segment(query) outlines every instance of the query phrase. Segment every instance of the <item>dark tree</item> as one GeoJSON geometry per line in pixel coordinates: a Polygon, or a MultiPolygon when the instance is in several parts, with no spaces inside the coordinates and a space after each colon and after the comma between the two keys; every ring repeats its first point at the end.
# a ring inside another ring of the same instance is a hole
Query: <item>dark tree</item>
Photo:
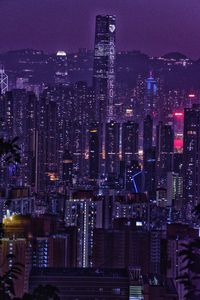
{"type": "MultiPolygon", "coordinates": [[[[11,140],[7,140],[7,141],[2,138],[0,138],[0,163],[5,163],[9,165],[9,164],[20,163],[20,147],[17,145],[18,137],[15,137],[15,138],[11,140]]],[[[3,225],[0,221],[0,243],[3,236],[3,225]]]]}
{"type": "Polygon", "coordinates": [[[200,202],[193,210],[193,212],[195,216],[197,219],[198,220],[200,220],[200,202]]]}
{"type": "MultiPolygon", "coordinates": [[[[21,274],[21,269],[22,265],[19,263],[14,263],[12,267],[4,274],[0,276],[0,299],[3,299],[8,300],[13,298],[15,294],[14,291],[13,279],[17,278],[17,276],[21,274]]],[[[7,141],[2,138],[0,138],[0,162],[2,162],[8,164],[20,163],[20,152],[19,154],[20,149],[18,145],[17,144],[18,139],[17,137],[12,140],[7,140],[7,141]]],[[[1,222],[0,224],[0,244],[4,233],[3,229],[3,225],[1,222]]],[[[0,268],[2,267],[1,265],[0,268]]]]}
{"type": "Polygon", "coordinates": [[[60,299],[58,295],[59,290],[55,287],[50,285],[44,285],[46,286],[40,285],[34,290],[33,295],[33,300],[58,300],[60,299]]]}
{"type": "Polygon", "coordinates": [[[15,291],[14,288],[13,279],[17,279],[21,274],[21,272],[23,265],[19,263],[14,263],[12,267],[10,267],[6,273],[1,276],[0,277],[0,299],[10,300],[11,298],[12,300],[15,295],[15,291]]]}
{"type": "Polygon", "coordinates": [[[17,145],[18,137],[15,137],[15,138],[11,140],[7,140],[7,141],[2,138],[0,138],[0,159],[4,158],[2,160],[9,164],[12,163],[20,163],[20,155],[19,150],[20,152],[20,147],[17,145]]]}
{"type": "MultiPolygon", "coordinates": [[[[200,239],[196,239],[186,244],[182,244],[183,248],[179,253],[179,256],[182,257],[182,264],[184,265],[181,270],[181,271],[185,272],[180,276],[176,279],[182,284],[183,284],[186,292],[185,296],[185,300],[196,300],[200,299],[200,291],[197,286],[197,283],[200,282],[200,239]]],[[[193,212],[196,218],[196,219],[200,220],[200,204],[199,204],[194,208],[193,212]]]]}

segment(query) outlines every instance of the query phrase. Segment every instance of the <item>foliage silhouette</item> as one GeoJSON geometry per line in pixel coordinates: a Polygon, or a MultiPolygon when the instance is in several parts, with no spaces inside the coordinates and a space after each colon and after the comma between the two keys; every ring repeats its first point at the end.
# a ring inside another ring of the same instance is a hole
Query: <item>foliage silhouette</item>
{"type": "MultiPolygon", "coordinates": [[[[184,299],[187,300],[196,300],[200,299],[200,291],[196,285],[199,280],[200,283],[200,239],[194,239],[188,243],[184,243],[181,245],[183,248],[180,252],[179,250],[179,255],[182,259],[181,260],[183,266],[180,270],[184,273],[175,279],[180,283],[184,286],[185,292],[184,299]]],[[[193,212],[198,220],[200,220],[200,204],[199,204],[194,208],[193,212]]]]}
{"type": "Polygon", "coordinates": [[[40,285],[32,292],[34,293],[30,294],[25,293],[22,298],[15,298],[12,300],[60,300],[60,298],[58,295],[59,290],[55,287],[51,285],[40,285]]]}
{"type": "MultiPolygon", "coordinates": [[[[16,263],[13,263],[12,267],[10,267],[6,273],[1,276],[0,277],[0,299],[4,299],[7,300],[12,299],[15,295],[15,293],[13,279],[17,279],[20,274],[21,276],[23,266],[22,264],[15,262],[16,263]]],[[[9,260],[9,257],[8,258],[9,260]]]]}
{"type": "Polygon", "coordinates": [[[19,150],[20,152],[20,148],[17,143],[18,139],[18,137],[15,137],[15,138],[11,140],[7,140],[7,141],[2,138],[0,138],[0,158],[4,158],[2,159],[8,164],[20,163],[21,162],[20,155],[19,150]]]}
{"type": "Polygon", "coordinates": [[[46,286],[40,285],[34,290],[33,295],[33,300],[58,300],[60,299],[58,295],[59,290],[55,287],[50,285],[44,285],[46,286]]]}
{"type": "MultiPolygon", "coordinates": [[[[15,138],[11,140],[7,140],[7,141],[1,137],[0,140],[0,163],[12,164],[19,163],[21,162],[20,153],[20,148],[17,143],[18,139],[18,137],[15,137],[15,138]]],[[[0,243],[3,236],[3,225],[0,221],[0,243]]]]}
{"type": "MultiPolygon", "coordinates": [[[[0,276],[0,299],[3,299],[8,300],[14,297],[15,294],[14,289],[13,279],[17,278],[17,276],[21,274],[21,269],[23,265],[15,262],[9,269],[6,273],[0,276]]],[[[17,145],[18,137],[15,138],[7,141],[2,138],[0,138],[0,162],[5,163],[9,165],[10,164],[20,163],[20,147],[17,145]]],[[[3,228],[3,224],[1,222],[0,225],[0,244],[2,238],[4,234],[3,228]]],[[[7,259],[11,258],[8,255],[7,259]]]]}

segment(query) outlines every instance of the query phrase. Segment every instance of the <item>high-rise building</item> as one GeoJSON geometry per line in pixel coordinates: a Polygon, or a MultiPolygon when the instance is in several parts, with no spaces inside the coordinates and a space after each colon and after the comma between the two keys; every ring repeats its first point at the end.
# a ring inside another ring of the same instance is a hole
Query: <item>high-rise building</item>
{"type": "Polygon", "coordinates": [[[64,184],[65,187],[70,187],[72,185],[73,179],[73,161],[72,156],[68,150],[65,150],[63,157],[63,175],[62,180],[64,184]]]}
{"type": "Polygon", "coordinates": [[[150,235],[150,271],[151,273],[160,274],[161,270],[161,245],[162,231],[160,230],[151,230],[150,235]]]}
{"type": "Polygon", "coordinates": [[[150,246],[149,239],[149,232],[146,231],[136,226],[134,221],[130,219],[122,219],[116,219],[114,224],[114,228],[106,230],[104,229],[95,229],[94,234],[94,244],[93,263],[96,268],[103,266],[109,268],[115,268],[113,267],[121,268],[135,266],[140,266],[144,275],[149,272],[149,266],[150,264],[148,255],[150,246]]]}
{"type": "Polygon", "coordinates": [[[33,213],[34,209],[34,197],[31,195],[30,190],[28,187],[16,187],[14,188],[6,189],[4,193],[1,195],[0,199],[3,204],[1,215],[0,219],[8,215],[13,216],[11,215],[15,214],[25,215],[33,213]],[[9,210],[6,204],[9,200],[9,210]]]}
{"type": "Polygon", "coordinates": [[[135,160],[138,159],[138,148],[139,130],[139,126],[137,123],[130,121],[127,122],[122,124],[122,160],[124,160],[126,164],[130,164],[131,160],[135,160]]]}
{"type": "Polygon", "coordinates": [[[146,85],[144,97],[144,110],[146,115],[150,115],[157,121],[163,120],[165,121],[169,119],[167,118],[165,119],[168,115],[170,111],[171,106],[167,105],[167,110],[165,106],[163,103],[164,99],[163,84],[163,79],[158,77],[156,79],[153,75],[152,71],[151,70],[149,77],[145,80],[146,85]]]}
{"type": "Polygon", "coordinates": [[[21,270],[20,278],[13,276],[13,281],[15,289],[15,292],[16,296],[22,298],[23,294],[28,292],[28,280],[29,274],[31,267],[31,250],[29,241],[25,238],[21,237],[22,238],[10,238],[4,237],[6,238],[1,239],[0,250],[0,258],[1,268],[0,275],[2,276],[6,272],[13,266],[15,266],[15,263],[21,264],[23,267],[20,268],[21,270]]]}
{"type": "Polygon", "coordinates": [[[89,162],[87,158],[88,158],[89,148],[89,124],[95,121],[95,109],[94,111],[95,104],[95,100],[94,89],[88,86],[86,82],[82,82],[80,81],[75,84],[73,88],[74,90],[74,101],[73,106],[74,116],[70,123],[71,127],[69,131],[70,133],[71,145],[69,145],[69,148],[73,154],[73,163],[74,161],[73,167],[75,175],[76,182],[82,182],[88,173],[89,162]]]}
{"type": "Polygon", "coordinates": [[[174,206],[178,209],[180,210],[183,206],[183,174],[184,170],[183,165],[183,153],[174,153],[173,164],[173,171],[171,179],[173,179],[173,188],[168,186],[168,190],[170,188],[171,191],[173,191],[174,199],[175,199],[174,206]]]}
{"type": "Polygon", "coordinates": [[[146,114],[155,115],[157,100],[157,82],[155,78],[154,79],[153,75],[151,71],[150,74],[148,78],[146,80],[146,86],[145,103],[145,112],[146,114]]]}
{"type": "MultiPolygon", "coordinates": [[[[48,215],[36,217],[29,215],[24,216],[20,215],[12,215],[3,218],[4,230],[4,237],[1,241],[0,248],[0,261],[1,265],[0,276],[16,263],[20,263],[23,265],[20,268],[22,272],[19,277],[13,277],[16,295],[20,297],[26,292],[28,292],[28,279],[30,271],[32,267],[44,268],[49,267],[55,268],[62,267],[75,267],[76,249],[73,248],[72,240],[74,239],[72,230],[67,230],[63,234],[63,227],[57,226],[57,222],[55,217],[48,215]]],[[[10,192],[18,193],[19,191],[15,190],[10,192]]],[[[17,199],[12,199],[13,201],[17,201],[17,199]]]]}
{"type": "Polygon", "coordinates": [[[183,188],[183,178],[180,174],[172,172],[168,172],[167,177],[167,204],[168,206],[172,206],[172,204],[174,204],[180,209],[182,204],[183,188]]]}
{"type": "Polygon", "coordinates": [[[58,149],[58,138],[57,134],[58,130],[58,123],[57,114],[58,106],[56,102],[44,97],[41,97],[39,101],[39,125],[38,148],[39,146],[38,155],[38,172],[37,177],[38,187],[40,191],[48,190],[51,185],[52,189],[58,178],[58,157],[57,153],[58,149]]]}
{"type": "Polygon", "coordinates": [[[99,178],[99,170],[100,152],[100,140],[99,142],[100,136],[100,125],[97,121],[97,123],[93,123],[90,125],[89,132],[89,178],[94,180],[99,178]]]}
{"type": "Polygon", "coordinates": [[[145,162],[145,157],[148,150],[152,148],[153,142],[153,120],[150,115],[147,115],[144,120],[143,125],[143,150],[144,160],[145,162]]]}
{"type": "Polygon", "coordinates": [[[3,66],[0,65],[0,93],[4,94],[4,93],[8,91],[8,75],[6,74],[4,69],[3,66]]]}
{"type": "Polygon", "coordinates": [[[73,105],[74,115],[74,121],[76,121],[82,124],[88,124],[95,120],[94,110],[95,104],[95,98],[94,89],[88,86],[86,82],[84,82],[78,81],[74,86],[74,95],[75,97],[73,105]]]}
{"type": "Polygon", "coordinates": [[[113,174],[117,174],[119,170],[119,134],[120,124],[112,121],[106,124],[106,128],[105,151],[105,158],[106,174],[113,175],[113,174]]]}
{"type": "Polygon", "coordinates": [[[69,200],[66,203],[66,216],[65,218],[67,226],[77,226],[77,267],[81,267],[84,268],[88,267],[92,267],[93,240],[94,228],[98,226],[98,220],[101,216],[99,209],[98,211],[99,206],[98,204],[100,203],[100,208],[101,210],[101,204],[102,203],[93,201],[93,193],[90,191],[81,191],[81,190],[73,193],[69,200]]]}
{"type": "MultiPolygon", "coordinates": [[[[129,272],[124,269],[110,269],[101,267],[97,269],[85,268],[45,268],[41,269],[35,268],[31,271],[30,280],[30,290],[31,292],[40,285],[44,286],[49,285],[56,286],[59,291],[59,300],[78,299],[94,299],[115,300],[119,299],[121,300],[125,300],[129,299],[129,272]]],[[[136,293],[139,288],[136,287],[136,293]]],[[[159,298],[151,298],[156,300],[159,298]]],[[[165,298],[170,300],[173,298],[165,298]]],[[[174,298],[172,299],[178,300],[174,298]]]]}
{"type": "Polygon", "coordinates": [[[78,81],[85,81],[90,85],[92,84],[93,64],[94,57],[94,53],[93,51],[86,48],[81,48],[75,53],[68,53],[67,56],[69,80],[72,85],[78,81]]]}
{"type": "Polygon", "coordinates": [[[56,54],[55,61],[56,65],[55,80],[55,84],[69,85],[68,73],[67,56],[66,52],[64,51],[58,51],[56,54]]]}
{"type": "Polygon", "coordinates": [[[179,153],[182,153],[183,151],[183,131],[184,115],[182,111],[175,111],[173,115],[173,120],[174,138],[174,150],[179,153]]]}
{"type": "Polygon", "coordinates": [[[115,114],[114,110],[115,98],[115,61],[116,53],[115,44],[116,24],[116,20],[115,16],[109,15],[98,15],[96,18],[95,44],[94,62],[93,77],[93,83],[95,91],[96,97],[96,118],[101,122],[107,119],[109,121],[114,119],[115,114]]]}
{"type": "MultiPolygon", "coordinates": [[[[5,139],[12,139],[13,137],[13,99],[12,94],[11,92],[7,92],[4,94],[2,94],[0,100],[1,100],[0,111],[0,120],[1,118],[0,125],[1,137],[5,139]]],[[[9,169],[3,158],[1,158],[0,177],[0,181],[1,187],[5,188],[8,184],[9,182],[10,176],[9,176],[12,171],[11,166],[10,167],[10,171],[9,169]]]]}
{"type": "Polygon", "coordinates": [[[51,267],[56,268],[66,266],[64,267],[69,267],[71,266],[69,260],[69,254],[70,244],[69,246],[70,236],[67,234],[54,234],[56,235],[47,236],[43,236],[35,237],[32,248],[32,266],[35,267],[41,268],[45,267],[51,267]]]}
{"type": "Polygon", "coordinates": [[[136,99],[135,103],[136,102],[133,108],[135,109],[135,114],[134,114],[136,117],[138,122],[142,121],[141,120],[141,116],[143,115],[144,111],[144,106],[146,86],[146,83],[141,75],[138,75],[138,77],[136,81],[135,94],[136,99]]]}
{"type": "Polygon", "coordinates": [[[112,220],[118,218],[125,218],[130,220],[134,219],[138,225],[147,228],[148,218],[148,200],[145,193],[130,193],[130,191],[124,192],[123,190],[122,194],[117,193],[114,197],[112,207],[112,220]]]}
{"type": "MultiPolygon", "coordinates": [[[[39,134],[41,131],[49,130],[46,128],[45,130],[44,125],[40,124],[40,119],[42,123],[44,118],[47,114],[47,109],[44,113],[44,108],[40,107],[44,104],[42,100],[44,98],[46,103],[50,103],[50,107],[54,104],[56,105],[56,109],[55,114],[56,124],[54,124],[54,133],[56,133],[55,138],[57,154],[57,158],[58,166],[57,175],[59,179],[59,184],[62,184],[63,168],[63,157],[65,150],[69,150],[72,154],[72,148],[71,150],[72,145],[73,137],[71,133],[71,129],[73,126],[71,120],[74,120],[74,91],[73,87],[68,87],[61,85],[55,86],[46,88],[41,95],[40,98],[43,98],[39,102],[41,106],[37,106],[42,109],[38,109],[38,128],[40,127],[39,134]]],[[[42,144],[40,143],[39,148],[40,153],[44,151],[40,149],[42,144]]],[[[40,133],[39,137],[42,135],[40,133]]]]}
{"type": "Polygon", "coordinates": [[[172,128],[170,125],[167,125],[162,122],[158,122],[160,123],[157,125],[156,138],[156,163],[157,187],[159,187],[166,188],[167,184],[167,172],[168,172],[172,171],[173,167],[173,158],[174,140],[174,136],[172,128]]]}
{"type": "Polygon", "coordinates": [[[37,122],[38,118],[37,108],[38,106],[38,102],[37,98],[34,93],[30,92],[28,92],[27,102],[26,106],[25,115],[25,125],[24,132],[23,134],[25,138],[24,145],[24,165],[22,166],[23,170],[24,184],[32,187],[34,187],[36,192],[37,182],[37,166],[38,144],[38,126],[37,122]]]}
{"type": "Polygon", "coordinates": [[[144,179],[144,189],[149,193],[150,197],[156,196],[155,195],[155,182],[156,170],[155,147],[153,147],[153,120],[150,115],[147,115],[143,123],[143,159],[144,179]]]}
{"type": "Polygon", "coordinates": [[[26,92],[26,90],[20,89],[14,89],[13,91],[7,92],[2,96],[1,111],[1,133],[3,138],[9,139],[18,138],[16,141],[20,149],[19,149],[21,161],[21,165],[16,163],[6,167],[7,171],[4,178],[4,183],[9,184],[21,186],[24,185],[30,185],[33,187],[35,183],[34,175],[35,169],[35,157],[36,137],[37,103],[37,99],[35,95],[31,92],[26,92]]]}
{"type": "Polygon", "coordinates": [[[13,138],[14,124],[14,104],[13,95],[11,91],[8,92],[7,91],[2,99],[2,109],[4,106],[4,117],[2,114],[2,116],[4,119],[5,124],[4,131],[5,129],[4,135],[8,138],[12,139],[13,138]]]}
{"type": "Polygon", "coordinates": [[[199,159],[200,145],[200,105],[195,104],[190,108],[186,108],[184,114],[184,136],[183,159],[184,185],[184,198],[186,202],[194,206],[200,202],[200,163],[199,159]]]}

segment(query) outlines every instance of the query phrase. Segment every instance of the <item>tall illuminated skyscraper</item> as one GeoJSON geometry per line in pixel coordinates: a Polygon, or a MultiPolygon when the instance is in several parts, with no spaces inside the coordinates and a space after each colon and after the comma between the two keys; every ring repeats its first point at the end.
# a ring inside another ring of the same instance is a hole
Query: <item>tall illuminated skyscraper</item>
{"type": "Polygon", "coordinates": [[[199,162],[200,140],[200,106],[197,104],[193,104],[192,108],[186,108],[184,114],[184,136],[183,157],[183,161],[184,183],[184,198],[187,203],[191,203],[192,206],[197,205],[200,201],[200,169],[199,162]]]}
{"type": "Polygon", "coordinates": [[[4,94],[4,93],[8,91],[8,76],[7,76],[3,67],[3,66],[0,65],[0,93],[4,94]]]}
{"type": "Polygon", "coordinates": [[[148,192],[151,198],[155,195],[155,176],[156,170],[155,147],[153,147],[153,120],[150,115],[147,115],[144,120],[143,125],[143,166],[145,181],[144,187],[146,192],[148,192]]]}
{"type": "Polygon", "coordinates": [[[106,174],[109,175],[113,175],[118,173],[119,169],[119,140],[120,124],[115,122],[110,122],[106,124],[106,128],[105,151],[105,158],[106,174]]]}
{"type": "Polygon", "coordinates": [[[98,221],[102,219],[101,212],[101,208],[102,206],[101,201],[94,201],[92,195],[91,191],[82,191],[78,190],[71,195],[69,200],[66,203],[66,226],[77,226],[77,267],[84,268],[88,267],[92,267],[92,259],[93,245],[94,227],[101,228],[101,222],[98,221]]]}
{"type": "Polygon", "coordinates": [[[116,34],[115,36],[116,28],[116,20],[115,16],[109,15],[98,15],[96,18],[95,44],[93,79],[93,84],[95,89],[96,99],[96,119],[101,122],[107,120],[109,121],[114,120],[115,114],[114,110],[115,98],[115,67],[116,51],[115,47],[116,34]]]}
{"type": "Polygon", "coordinates": [[[100,144],[99,142],[100,128],[99,123],[93,123],[90,125],[89,132],[89,173],[90,179],[95,180],[93,179],[98,179],[99,175],[99,168],[100,146],[99,148],[100,144]]]}
{"type": "Polygon", "coordinates": [[[146,80],[146,90],[145,101],[145,105],[144,110],[145,108],[145,113],[150,115],[153,116],[155,115],[157,102],[157,82],[153,77],[153,75],[151,71],[150,74],[148,78],[146,80]]]}
{"type": "Polygon", "coordinates": [[[55,185],[58,178],[58,159],[57,150],[58,140],[57,136],[58,128],[58,121],[57,117],[58,113],[58,104],[54,101],[49,101],[45,94],[42,94],[38,104],[40,114],[38,120],[38,148],[39,146],[38,155],[38,172],[37,177],[38,183],[38,187],[37,187],[39,191],[47,191],[51,187],[52,189],[55,185]]]}
{"type": "Polygon", "coordinates": [[[172,127],[169,125],[164,124],[163,122],[159,122],[156,129],[156,167],[157,183],[157,187],[159,187],[166,188],[167,180],[167,173],[172,171],[173,167],[173,149],[174,135],[172,127]]]}
{"type": "Polygon", "coordinates": [[[129,122],[123,123],[122,128],[122,158],[126,163],[127,164],[131,162],[131,161],[135,159],[137,160],[138,158],[138,149],[139,129],[139,124],[132,121],[127,121],[129,122]]]}
{"type": "Polygon", "coordinates": [[[55,60],[57,69],[55,73],[55,84],[59,85],[60,84],[67,86],[69,84],[68,73],[67,56],[65,52],[63,51],[58,51],[56,55],[56,56],[55,60]]]}

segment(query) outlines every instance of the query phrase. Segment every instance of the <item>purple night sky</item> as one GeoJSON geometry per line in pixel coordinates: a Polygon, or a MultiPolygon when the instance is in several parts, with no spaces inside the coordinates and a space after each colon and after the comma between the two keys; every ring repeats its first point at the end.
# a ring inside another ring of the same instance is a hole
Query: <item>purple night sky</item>
{"type": "Polygon", "coordinates": [[[93,48],[95,16],[97,14],[116,14],[117,18],[117,43],[118,49],[131,50],[140,50],[151,55],[160,55],[174,51],[178,51],[194,58],[200,58],[200,0],[0,0],[0,51],[27,48],[44,49],[45,51],[52,52],[61,49],[68,51],[75,51],[79,48],[84,47],[93,48]]]}

